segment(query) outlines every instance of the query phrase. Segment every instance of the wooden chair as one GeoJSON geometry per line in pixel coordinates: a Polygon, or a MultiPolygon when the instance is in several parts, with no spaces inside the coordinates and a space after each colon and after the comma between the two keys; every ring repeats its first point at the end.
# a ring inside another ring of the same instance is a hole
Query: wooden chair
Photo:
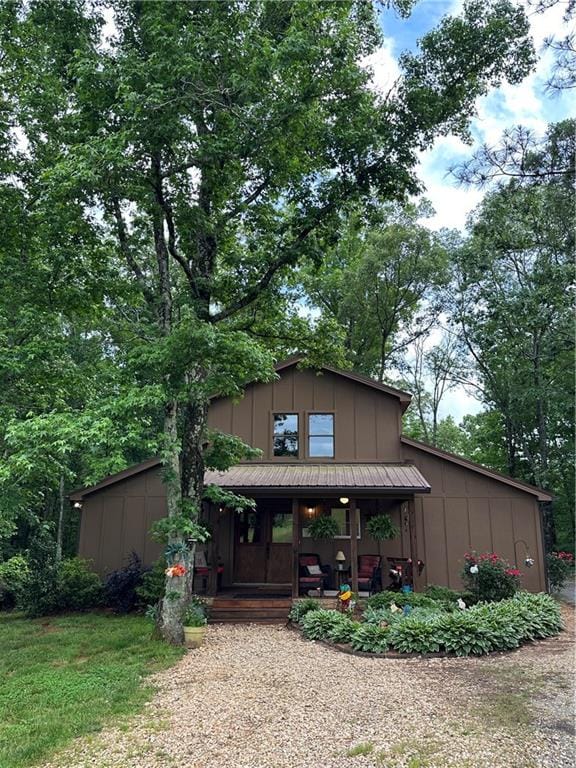
{"type": "Polygon", "coordinates": [[[312,553],[301,553],[299,556],[299,594],[305,594],[310,590],[318,589],[323,590],[329,588],[331,579],[331,567],[328,565],[322,565],[318,554],[312,553]],[[310,567],[312,570],[319,569],[321,573],[310,573],[310,567]]]}
{"type": "Polygon", "coordinates": [[[364,554],[358,556],[358,589],[362,591],[367,591],[371,593],[377,592],[382,590],[382,581],[381,558],[379,555],[364,554]]]}

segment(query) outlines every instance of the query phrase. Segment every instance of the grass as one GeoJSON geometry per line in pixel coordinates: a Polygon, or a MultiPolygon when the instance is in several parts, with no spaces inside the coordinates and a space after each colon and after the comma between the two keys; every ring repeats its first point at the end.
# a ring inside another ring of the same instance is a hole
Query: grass
{"type": "Polygon", "coordinates": [[[361,743],[351,748],[346,752],[346,756],[350,757],[363,756],[368,755],[373,752],[374,746],[370,741],[365,743],[361,743]]]}
{"type": "Polygon", "coordinates": [[[0,614],[0,764],[1,768],[26,768],[46,759],[77,736],[99,731],[106,721],[120,719],[136,712],[151,694],[151,687],[143,684],[143,678],[174,663],[183,651],[150,638],[150,623],[142,617],[86,614],[31,620],[12,614],[0,614]]]}

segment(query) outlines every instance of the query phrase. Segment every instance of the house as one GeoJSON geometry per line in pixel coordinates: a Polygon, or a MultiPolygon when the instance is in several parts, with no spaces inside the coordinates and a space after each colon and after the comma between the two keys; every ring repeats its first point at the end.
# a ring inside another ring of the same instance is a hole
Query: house
{"type": "MultiPolygon", "coordinates": [[[[216,483],[257,500],[255,512],[237,512],[206,504],[205,516],[213,534],[206,553],[208,565],[219,564],[219,570],[209,567],[207,589],[210,594],[262,589],[294,596],[302,592],[302,554],[316,554],[323,565],[340,566],[321,586],[335,588],[335,576],[358,585],[358,555],[378,555],[382,559],[385,588],[389,567],[400,567],[417,591],[432,583],[458,589],[465,551],[496,552],[522,571],[524,588],[534,592],[546,589],[540,503],[552,500],[547,492],[401,435],[401,420],[411,395],[363,376],[325,366],[320,371],[298,368],[299,356],[277,365],[278,378],[274,382],[249,384],[241,401],[215,397],[209,407],[208,426],[236,435],[263,452],[261,458],[239,464],[225,473],[207,472],[206,483],[216,483]],[[367,534],[366,523],[377,513],[388,513],[400,531],[395,539],[376,542],[367,534]],[[339,533],[334,539],[311,539],[309,524],[321,514],[335,518],[339,533]]],[[[149,565],[161,555],[161,547],[147,536],[152,523],[167,513],[159,459],[153,459],[71,494],[70,499],[82,507],[78,555],[92,560],[97,571],[103,575],[121,566],[133,550],[149,565]]]]}

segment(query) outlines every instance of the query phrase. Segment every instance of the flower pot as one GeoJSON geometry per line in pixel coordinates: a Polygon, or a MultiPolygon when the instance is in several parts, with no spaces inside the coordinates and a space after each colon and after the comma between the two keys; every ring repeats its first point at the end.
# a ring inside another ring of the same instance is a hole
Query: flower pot
{"type": "Polygon", "coordinates": [[[184,626],[185,643],[188,648],[197,648],[201,646],[204,640],[206,630],[206,626],[192,627],[184,626]]]}

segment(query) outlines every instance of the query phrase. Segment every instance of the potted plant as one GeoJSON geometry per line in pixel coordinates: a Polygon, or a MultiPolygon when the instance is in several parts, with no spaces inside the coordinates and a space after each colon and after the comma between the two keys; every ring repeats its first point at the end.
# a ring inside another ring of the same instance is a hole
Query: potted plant
{"type": "Polygon", "coordinates": [[[327,516],[322,516],[313,520],[308,527],[310,535],[313,539],[325,539],[334,538],[338,533],[338,524],[334,518],[327,516]]]}
{"type": "Polygon", "coordinates": [[[192,603],[185,610],[183,616],[183,626],[186,646],[189,648],[197,648],[201,646],[204,640],[206,630],[207,620],[206,613],[200,605],[192,603]]]}

